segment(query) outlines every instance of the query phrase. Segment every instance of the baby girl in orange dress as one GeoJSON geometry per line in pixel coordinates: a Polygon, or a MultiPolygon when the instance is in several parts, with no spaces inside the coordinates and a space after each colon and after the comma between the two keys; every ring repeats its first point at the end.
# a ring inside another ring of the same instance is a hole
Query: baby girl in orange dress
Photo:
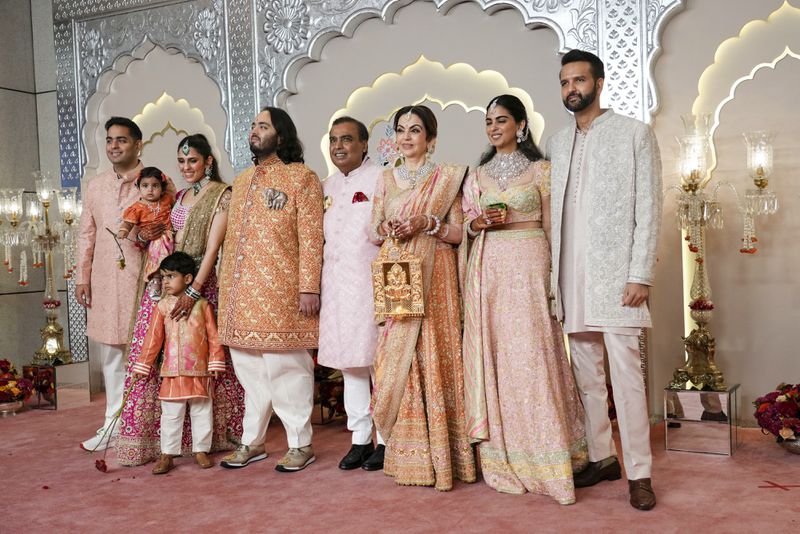
{"type": "Polygon", "coordinates": [[[162,260],[172,252],[174,248],[173,236],[170,226],[170,214],[175,201],[174,197],[167,191],[167,181],[165,175],[157,167],[144,167],[135,183],[141,195],[139,200],[125,210],[123,214],[123,221],[117,233],[117,239],[125,239],[134,225],[145,228],[161,224],[167,225],[167,229],[160,238],[150,242],[147,249],[144,275],[149,281],[147,288],[152,300],[159,300],[161,292],[161,282],[159,272],[159,266],[162,260]]]}

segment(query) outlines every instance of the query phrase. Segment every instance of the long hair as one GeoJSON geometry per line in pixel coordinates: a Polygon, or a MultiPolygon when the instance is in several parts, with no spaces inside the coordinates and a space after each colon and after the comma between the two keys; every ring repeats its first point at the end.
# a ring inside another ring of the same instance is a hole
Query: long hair
{"type": "Polygon", "coordinates": [[[205,161],[210,155],[212,158],[211,169],[211,173],[210,177],[211,181],[222,182],[219,171],[217,159],[212,153],[212,149],[208,140],[202,133],[196,133],[183,138],[178,145],[178,152],[180,152],[184,144],[188,144],[189,147],[195,149],[203,158],[205,161]]]}
{"type": "Polygon", "coordinates": [[[393,122],[393,127],[396,132],[398,125],[401,116],[411,113],[419,117],[425,129],[426,135],[426,141],[431,141],[432,139],[437,137],[438,129],[438,123],[434,113],[428,106],[422,105],[402,106],[395,114],[393,122]]]}
{"type": "MultiPolygon", "coordinates": [[[[508,111],[517,123],[525,121],[526,139],[517,145],[518,150],[528,159],[533,162],[543,159],[544,156],[533,140],[530,128],[530,124],[525,106],[518,97],[507,94],[503,94],[492,99],[486,109],[487,114],[493,105],[501,106],[508,111]]],[[[483,165],[489,162],[495,155],[497,151],[494,146],[490,146],[481,157],[479,165],[483,165]]]]}
{"type": "MultiPolygon", "coordinates": [[[[277,155],[285,164],[294,163],[304,163],[303,150],[303,146],[298,137],[296,128],[291,118],[286,111],[276,107],[266,106],[261,111],[269,111],[272,124],[277,133],[278,139],[278,144],[276,150],[277,155]]],[[[257,165],[257,158],[254,159],[257,165]]]]}

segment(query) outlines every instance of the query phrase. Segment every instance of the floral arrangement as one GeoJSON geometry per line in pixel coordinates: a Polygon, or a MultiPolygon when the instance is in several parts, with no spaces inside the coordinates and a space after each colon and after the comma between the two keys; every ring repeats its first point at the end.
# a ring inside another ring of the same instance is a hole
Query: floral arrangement
{"type": "Polygon", "coordinates": [[[714,305],[712,301],[705,299],[695,299],[689,304],[689,308],[693,310],[710,311],[714,309],[714,305]]]}
{"type": "Polygon", "coordinates": [[[21,378],[14,367],[8,359],[0,359],[0,403],[6,403],[26,400],[33,393],[33,385],[31,381],[25,378],[21,378]]]}
{"type": "Polygon", "coordinates": [[[755,417],[761,429],[776,436],[778,441],[792,441],[800,439],[800,384],[795,385],[783,383],[777,386],[776,390],[756,399],[753,404],[756,408],[755,417]]]}

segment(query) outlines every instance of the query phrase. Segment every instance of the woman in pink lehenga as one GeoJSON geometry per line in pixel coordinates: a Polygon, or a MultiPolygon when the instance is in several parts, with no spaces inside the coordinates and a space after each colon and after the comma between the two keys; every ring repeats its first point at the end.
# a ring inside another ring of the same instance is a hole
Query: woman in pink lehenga
{"type": "MultiPolygon", "coordinates": [[[[216,309],[218,298],[216,264],[227,226],[227,211],[230,198],[230,189],[219,177],[218,168],[207,139],[200,133],[181,139],[178,150],[178,164],[184,179],[192,186],[179,192],[170,218],[175,234],[175,250],[186,252],[198,262],[198,272],[191,287],[202,295],[216,309]]],[[[117,460],[120,465],[140,465],[158,458],[160,449],[159,437],[160,415],[158,366],[154,366],[150,376],[131,385],[131,376],[126,377],[126,391],[131,388],[121,414],[120,430],[116,446],[117,460]]],[[[214,379],[213,392],[214,428],[211,451],[234,449],[242,432],[244,393],[234,374],[229,355],[226,350],[226,373],[214,379]]],[[[140,355],[144,337],[150,322],[155,303],[140,283],[140,305],[135,319],[128,360],[131,365],[140,355]]],[[[196,301],[188,293],[180,298],[172,312],[173,317],[186,315],[196,301]]],[[[191,430],[188,416],[184,424],[182,449],[185,454],[191,454],[191,430]]]]}
{"type": "Polygon", "coordinates": [[[486,128],[491,147],[464,185],[465,236],[460,253],[465,317],[463,351],[468,434],[472,441],[479,442],[480,460],[484,481],[498,491],[518,494],[528,492],[548,495],[561,504],[575,503],[573,472],[584,468],[588,462],[582,408],[566,353],[561,328],[549,315],[548,298],[550,278],[549,223],[550,166],[531,140],[524,104],[515,96],[503,95],[493,99],[487,109],[486,128]]]}

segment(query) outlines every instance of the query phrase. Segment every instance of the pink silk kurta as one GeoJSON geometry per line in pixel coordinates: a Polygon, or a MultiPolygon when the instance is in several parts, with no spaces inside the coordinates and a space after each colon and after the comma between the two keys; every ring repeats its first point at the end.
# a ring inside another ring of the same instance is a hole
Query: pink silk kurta
{"type": "Polygon", "coordinates": [[[380,249],[369,240],[373,196],[376,184],[383,170],[368,159],[346,177],[340,172],[336,172],[323,182],[326,209],[323,221],[325,239],[321,285],[321,301],[318,364],[339,369],[372,366],[377,342],[377,327],[375,323],[371,274],[371,264],[380,249]],[[357,202],[353,201],[356,196],[368,200],[357,202]]]}
{"type": "Polygon", "coordinates": [[[130,343],[129,331],[136,304],[136,294],[142,261],[142,251],[130,240],[121,240],[126,265],[124,269],[119,269],[117,261],[119,250],[112,235],[105,228],[111,229],[116,235],[122,221],[123,211],[139,199],[140,194],[134,182],[142,167],[141,162],[138,167],[119,180],[115,171],[110,169],[88,180],[84,186],[82,193],[83,211],[80,219],[77,252],[76,284],[90,284],[92,295],[91,308],[87,309],[87,336],[100,343],[120,345],[130,343]]]}

